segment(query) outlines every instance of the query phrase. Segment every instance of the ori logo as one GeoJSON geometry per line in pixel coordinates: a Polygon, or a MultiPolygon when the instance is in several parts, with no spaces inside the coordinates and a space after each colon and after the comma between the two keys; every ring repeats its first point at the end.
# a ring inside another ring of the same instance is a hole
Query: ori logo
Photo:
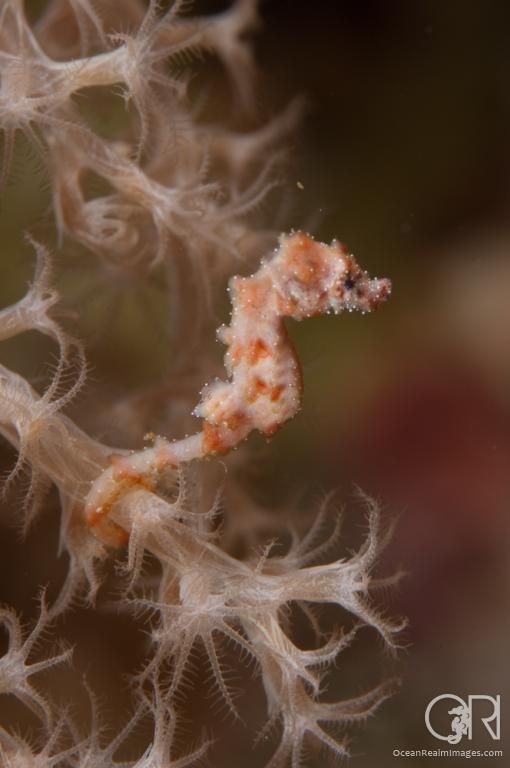
{"type": "Polygon", "coordinates": [[[486,695],[477,694],[468,696],[467,701],[456,695],[445,693],[437,696],[430,701],[425,712],[425,723],[428,730],[435,738],[454,744],[459,743],[463,737],[472,740],[473,724],[474,719],[481,722],[493,740],[500,740],[500,717],[501,713],[500,694],[494,697],[486,695]],[[443,727],[443,732],[439,732],[433,725],[433,721],[438,728],[441,706],[436,706],[443,700],[450,700],[450,705],[447,710],[449,717],[449,723],[450,733],[443,727]],[[436,721],[433,712],[436,708],[436,721]]]}

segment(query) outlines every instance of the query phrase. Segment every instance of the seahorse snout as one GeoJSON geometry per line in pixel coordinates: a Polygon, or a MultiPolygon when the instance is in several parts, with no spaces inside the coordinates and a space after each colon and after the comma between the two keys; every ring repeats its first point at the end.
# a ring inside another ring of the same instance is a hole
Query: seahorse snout
{"type": "Polygon", "coordinates": [[[392,287],[391,279],[385,278],[380,279],[376,278],[369,280],[368,288],[368,295],[371,301],[371,308],[374,309],[383,301],[387,299],[391,293],[392,287]]]}

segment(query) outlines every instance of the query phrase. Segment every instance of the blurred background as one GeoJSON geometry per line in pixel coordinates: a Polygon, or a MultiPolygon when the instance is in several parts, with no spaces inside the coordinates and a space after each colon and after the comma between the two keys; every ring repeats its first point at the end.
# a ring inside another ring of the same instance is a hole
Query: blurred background
{"type": "MultiPolygon", "coordinates": [[[[303,414],[282,433],[278,475],[291,478],[315,475],[315,487],[341,487],[340,495],[347,503],[354,483],[383,502],[389,517],[398,516],[392,544],[383,561],[387,571],[401,567],[407,572],[396,591],[384,595],[390,612],[409,616],[405,650],[397,667],[403,687],[364,730],[352,736],[353,766],[423,765],[424,760],[392,757],[392,749],[445,747],[426,732],[423,713],[429,700],[441,693],[502,695],[502,742],[493,742],[478,721],[471,741],[459,744],[485,750],[505,745],[510,674],[508,665],[510,561],[510,103],[510,8],[507,3],[366,1],[301,3],[284,0],[267,4],[259,54],[265,78],[279,101],[298,91],[309,95],[310,110],[304,121],[289,184],[300,182],[294,226],[316,214],[315,231],[324,241],[335,236],[346,243],[371,273],[392,277],[392,300],[376,316],[325,318],[291,328],[304,361],[305,405],[303,414]]],[[[507,765],[507,757],[480,760],[480,765],[507,765]]],[[[445,766],[464,762],[445,758],[445,766]]]]}
{"type": "MultiPolygon", "coordinates": [[[[278,503],[289,491],[311,501],[332,488],[345,509],[348,545],[361,542],[365,525],[362,507],[355,500],[357,486],[382,502],[387,524],[396,519],[395,534],[381,561],[382,573],[406,572],[399,585],[379,597],[388,614],[410,618],[399,658],[388,660],[374,634],[365,629],[356,645],[341,657],[330,688],[331,698],[359,693],[391,674],[401,677],[401,689],[368,724],[350,734],[353,768],[424,764],[422,759],[393,757],[393,750],[448,747],[427,733],[423,717],[428,702],[441,693],[502,695],[502,741],[493,742],[475,717],[472,741],[462,740],[461,748],[506,749],[506,757],[470,761],[472,765],[509,764],[507,706],[510,689],[508,654],[510,635],[510,84],[510,6],[507,2],[367,0],[265,0],[260,5],[262,25],[254,40],[259,72],[256,112],[269,119],[298,94],[307,98],[301,125],[289,141],[290,158],[285,177],[285,227],[305,228],[322,240],[341,239],[371,274],[393,279],[392,299],[374,315],[329,317],[288,325],[303,364],[305,395],[304,411],[269,444],[259,440],[261,459],[252,482],[254,493],[278,503]]],[[[50,200],[43,169],[35,162],[20,165],[0,214],[3,262],[0,290],[3,307],[31,276],[31,255],[20,250],[21,232],[47,215],[50,200]],[[13,252],[25,254],[15,270],[8,259],[13,252]]],[[[87,352],[93,364],[92,386],[107,373],[113,390],[143,385],[158,372],[158,356],[137,337],[137,320],[130,311],[114,325],[100,328],[87,352]]],[[[0,601],[30,611],[37,585],[42,583],[54,555],[42,544],[56,535],[40,524],[24,549],[13,530],[5,528],[0,566],[0,601]],[[29,550],[36,565],[19,579],[19,557],[29,550]]],[[[139,660],[140,649],[126,649],[122,637],[129,618],[108,618],[104,637],[94,636],[85,610],[66,621],[70,642],[90,632],[89,642],[104,646],[97,678],[123,673],[139,660]]],[[[1,346],[0,361],[30,375],[38,372],[51,347],[38,338],[1,346]]],[[[206,59],[197,69],[216,82],[211,112],[234,118],[227,90],[222,90],[220,66],[206,59]]],[[[223,766],[237,765],[247,744],[242,728],[220,760],[223,766]]],[[[208,13],[226,6],[205,0],[194,7],[208,13]]],[[[112,685],[107,700],[124,698],[112,685]]],[[[272,226],[270,207],[260,215],[272,226]]],[[[445,765],[465,764],[462,760],[445,759],[445,765]]],[[[77,272],[65,282],[71,292],[77,272]]],[[[2,445],[6,465],[13,457],[2,445]]]]}

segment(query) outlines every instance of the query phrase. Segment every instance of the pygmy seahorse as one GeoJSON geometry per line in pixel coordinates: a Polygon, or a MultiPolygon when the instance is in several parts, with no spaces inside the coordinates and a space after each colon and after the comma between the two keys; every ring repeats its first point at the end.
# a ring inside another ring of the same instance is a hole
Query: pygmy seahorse
{"type": "Polygon", "coordinates": [[[110,509],[125,493],[134,488],[154,489],[159,475],[164,469],[211,454],[227,452],[238,445],[254,429],[269,436],[300,410],[302,395],[302,377],[296,353],[283,321],[287,317],[298,320],[332,312],[353,311],[370,312],[389,296],[392,286],[388,279],[372,279],[359,266],[343,245],[334,240],[330,245],[318,242],[305,233],[299,231],[279,237],[279,246],[271,258],[264,259],[256,272],[248,277],[233,277],[228,285],[232,307],[230,326],[220,326],[218,337],[227,347],[225,362],[228,379],[207,384],[193,413],[203,419],[202,428],[196,435],[174,442],[158,437],[153,447],[128,455],[115,455],[110,466],[97,478],[86,500],[85,513],[87,523],[96,536],[109,545],[120,546],[127,542],[127,532],[109,518],[110,509]]]}

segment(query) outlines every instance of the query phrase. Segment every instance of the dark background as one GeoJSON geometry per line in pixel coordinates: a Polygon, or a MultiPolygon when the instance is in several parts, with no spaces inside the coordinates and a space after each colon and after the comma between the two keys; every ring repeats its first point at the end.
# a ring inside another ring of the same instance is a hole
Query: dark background
{"type": "MultiPolygon", "coordinates": [[[[324,240],[335,236],[348,243],[363,265],[394,280],[391,301],[374,317],[325,318],[293,329],[304,359],[306,401],[304,413],[282,436],[287,449],[282,462],[291,479],[312,469],[323,487],[340,486],[347,501],[353,482],[383,501],[389,515],[399,515],[393,543],[385,559],[388,568],[402,565],[407,572],[397,592],[385,596],[390,611],[408,615],[407,648],[401,657],[402,690],[353,741],[354,766],[395,766],[403,760],[392,757],[392,749],[445,747],[426,733],[423,719],[426,703],[441,692],[502,694],[502,741],[500,745],[475,728],[472,743],[465,740],[458,746],[485,749],[503,746],[508,730],[505,701],[510,688],[506,650],[508,643],[510,467],[510,237],[509,184],[510,52],[508,41],[510,7],[504,2],[288,2],[263,4],[265,25],[258,51],[265,80],[281,100],[295,91],[309,94],[310,111],[304,122],[292,172],[303,185],[297,205],[299,212],[319,214],[315,230],[324,240]]],[[[505,758],[470,761],[476,765],[504,764],[505,758]]],[[[423,764],[423,759],[407,759],[404,764],[423,764]]]]}

